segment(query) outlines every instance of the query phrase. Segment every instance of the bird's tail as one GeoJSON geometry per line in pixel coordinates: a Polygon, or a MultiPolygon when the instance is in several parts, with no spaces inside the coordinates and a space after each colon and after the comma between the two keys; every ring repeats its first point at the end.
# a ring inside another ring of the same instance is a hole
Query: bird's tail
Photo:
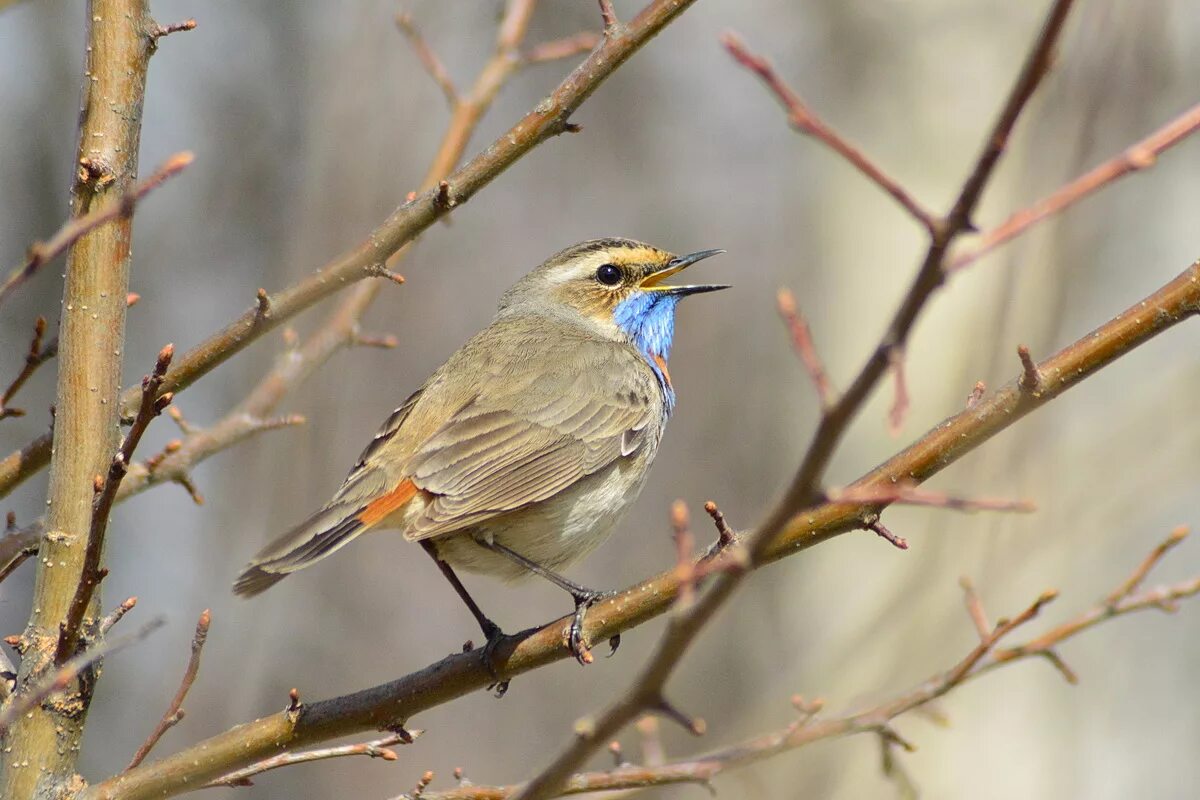
{"type": "Polygon", "coordinates": [[[356,504],[352,505],[335,501],[319,511],[304,522],[288,531],[262,549],[250,562],[234,583],[233,589],[236,594],[248,597],[261,593],[291,573],[308,566],[335,552],[372,525],[359,518],[363,509],[356,504]]]}

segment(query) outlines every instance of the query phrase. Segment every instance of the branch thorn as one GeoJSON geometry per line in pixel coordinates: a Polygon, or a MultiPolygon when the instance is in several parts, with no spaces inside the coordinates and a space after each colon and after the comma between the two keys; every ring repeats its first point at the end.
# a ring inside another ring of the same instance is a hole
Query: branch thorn
{"type": "Polygon", "coordinates": [[[1040,391],[1042,383],[1042,376],[1036,364],[1033,360],[1028,347],[1022,344],[1018,346],[1017,353],[1021,363],[1023,372],[1019,380],[1019,385],[1022,390],[1036,396],[1040,391]]]}

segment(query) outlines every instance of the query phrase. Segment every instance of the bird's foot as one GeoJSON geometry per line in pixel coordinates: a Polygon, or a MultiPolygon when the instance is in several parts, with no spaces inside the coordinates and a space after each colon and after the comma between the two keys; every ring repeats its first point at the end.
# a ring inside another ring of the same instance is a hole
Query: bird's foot
{"type": "Polygon", "coordinates": [[[480,651],[482,662],[494,682],[487,687],[489,691],[495,688],[495,697],[498,699],[504,696],[509,687],[510,680],[502,678],[496,668],[494,661],[495,654],[499,644],[507,637],[500,627],[490,620],[484,618],[480,623],[486,642],[484,646],[480,651]]]}
{"type": "MultiPolygon", "coordinates": [[[[586,610],[599,601],[615,595],[615,592],[607,591],[584,590],[572,593],[575,603],[575,611],[567,632],[567,646],[570,652],[581,665],[591,664],[594,659],[590,650],[590,644],[585,640],[583,627],[586,610]]],[[[620,635],[615,635],[608,640],[611,648],[610,656],[615,652],[620,643],[620,635]]]]}

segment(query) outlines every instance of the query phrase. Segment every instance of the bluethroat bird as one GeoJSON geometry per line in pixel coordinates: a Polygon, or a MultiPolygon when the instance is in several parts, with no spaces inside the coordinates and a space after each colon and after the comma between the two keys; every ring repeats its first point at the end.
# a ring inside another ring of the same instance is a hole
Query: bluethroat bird
{"type": "Polygon", "coordinates": [[[493,322],[465,344],[386,420],[331,500],[315,514],[264,548],[235,581],[236,594],[257,595],[289,574],[325,558],[368,530],[393,529],[425,548],[473,614],[488,641],[484,659],[503,635],[470,596],[453,569],[484,573],[511,580],[536,573],[572,594],[576,610],[567,634],[567,645],[579,661],[589,660],[581,626],[586,608],[603,595],[557,574],[600,544],[639,494],[676,400],[667,363],[672,342],[676,305],[685,296],[727,288],[722,285],[667,285],[662,281],[721,249],[678,256],[633,240],[610,238],[583,242],[559,252],[521,279],[504,294],[493,322]]]}

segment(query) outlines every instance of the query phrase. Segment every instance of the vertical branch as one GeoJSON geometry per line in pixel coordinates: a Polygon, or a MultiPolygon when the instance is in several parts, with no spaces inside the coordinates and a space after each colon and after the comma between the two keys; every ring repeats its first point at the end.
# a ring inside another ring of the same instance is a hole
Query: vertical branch
{"type": "MultiPolygon", "coordinates": [[[[31,617],[23,636],[23,657],[16,688],[18,694],[38,684],[53,667],[59,629],[79,586],[92,516],[95,478],[106,474],[117,448],[121,355],[124,343],[131,228],[131,217],[126,213],[78,238],[68,256],[60,332],[60,360],[46,530],[40,548],[31,617]]],[[[86,9],[88,28],[76,175],[72,189],[72,217],[80,217],[131,190],[136,174],[146,70],[154,45],[146,0],[91,0],[86,9]]],[[[17,720],[6,734],[0,756],[0,797],[59,796],[74,774],[95,671],[87,669],[74,678],[61,696],[39,703],[17,720]]],[[[96,617],[98,597],[93,595],[87,614],[96,617]]]]}

